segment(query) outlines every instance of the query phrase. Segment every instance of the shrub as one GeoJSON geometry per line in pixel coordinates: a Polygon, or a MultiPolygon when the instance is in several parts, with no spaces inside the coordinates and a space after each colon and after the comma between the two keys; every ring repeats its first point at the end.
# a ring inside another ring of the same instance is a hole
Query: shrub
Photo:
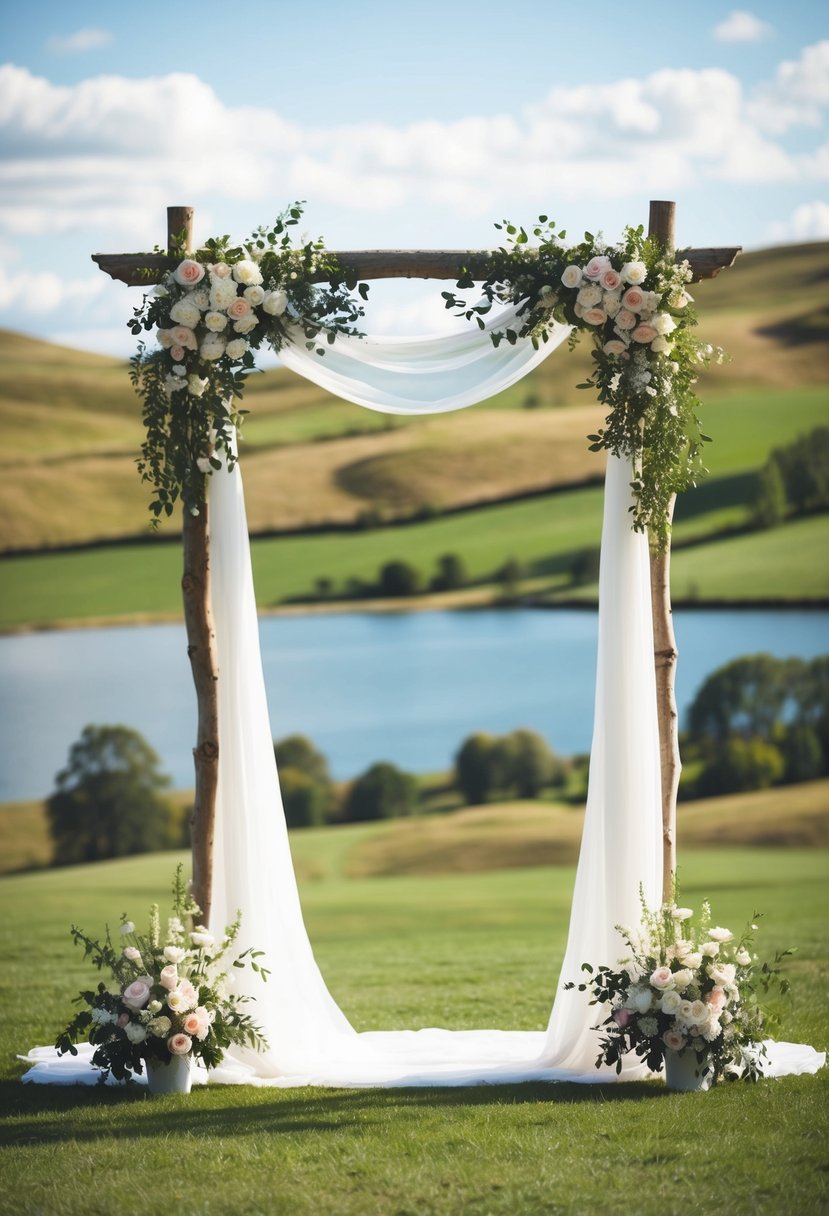
{"type": "Polygon", "coordinates": [[[467,804],[474,805],[484,802],[489,794],[492,784],[492,753],[495,741],[491,735],[483,732],[478,732],[465,739],[455,757],[454,766],[458,786],[467,804]]]}
{"type": "Polygon", "coordinates": [[[705,765],[698,779],[697,794],[702,797],[768,788],[780,782],[784,773],[784,760],[779,747],[758,738],[747,739],[740,737],[733,737],[717,747],[705,765]]]}
{"type": "Polygon", "coordinates": [[[379,575],[378,591],[382,596],[393,597],[409,596],[417,593],[420,587],[420,575],[417,569],[405,561],[395,560],[385,564],[381,569],[379,575]]]}
{"type": "Polygon", "coordinates": [[[443,591],[456,589],[464,585],[467,580],[467,574],[463,560],[456,554],[450,553],[441,556],[438,560],[438,569],[430,584],[430,588],[435,591],[443,591]]]}
{"type": "Polygon", "coordinates": [[[322,825],[325,820],[329,802],[328,790],[314,780],[306,773],[286,765],[280,772],[280,786],[286,822],[289,828],[302,828],[322,825]]]}
{"type": "Polygon", "coordinates": [[[170,806],[160,793],[169,785],[169,778],[160,771],[158,755],[139,733],[125,726],[103,726],[87,725],[70,750],[67,766],[56,775],[56,789],[46,802],[47,815],[54,846],[54,865],[73,864],[148,852],[177,845],[179,841],[170,806]]]}
{"type": "Polygon", "coordinates": [[[391,763],[377,762],[355,780],[347,794],[344,806],[344,819],[349,822],[358,822],[400,817],[410,815],[415,811],[417,803],[417,781],[412,775],[404,772],[391,763]]]}

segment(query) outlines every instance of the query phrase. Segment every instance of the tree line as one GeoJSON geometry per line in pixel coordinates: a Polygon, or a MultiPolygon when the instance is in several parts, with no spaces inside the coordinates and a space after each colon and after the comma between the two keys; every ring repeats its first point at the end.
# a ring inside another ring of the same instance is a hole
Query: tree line
{"type": "MultiPolygon", "coordinates": [[[[705,797],[815,779],[829,774],[829,654],[807,662],[761,654],[739,658],[713,672],[701,686],[689,710],[681,744],[685,764],[681,797],[705,797]]],[[[46,808],[56,864],[72,864],[184,846],[189,843],[189,808],[169,799],[170,780],[161,770],[159,757],[142,736],[127,726],[87,726],[71,748],[66,766],[57,775],[46,808]]],[[[293,734],[273,744],[288,827],[303,828],[330,823],[355,823],[414,815],[433,805],[423,780],[388,761],[376,762],[350,782],[334,782],[325,756],[303,735],[293,734]]],[[[543,736],[524,727],[500,736],[476,731],[461,742],[442,790],[446,806],[475,805],[494,800],[552,798],[581,804],[586,782],[586,757],[559,757],[543,736]]]]}

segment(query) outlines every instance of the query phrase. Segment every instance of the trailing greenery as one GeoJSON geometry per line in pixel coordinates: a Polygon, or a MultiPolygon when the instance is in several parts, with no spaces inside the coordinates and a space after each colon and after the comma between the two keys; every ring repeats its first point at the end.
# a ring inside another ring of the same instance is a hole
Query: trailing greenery
{"type": "Polygon", "coordinates": [[[148,351],[143,340],[131,362],[131,381],[142,402],[146,434],[137,465],[143,480],[154,487],[150,510],[155,520],[171,513],[179,497],[186,509],[196,516],[204,502],[205,474],[234,465],[236,458],[235,432],[247,411],[238,408],[248,375],[256,369],[253,352],[265,342],[277,352],[285,341],[302,342],[322,356],[326,348],[318,339],[324,328],[326,343],[332,343],[338,333],[354,334],[363,310],[352,289],[364,299],[368,288],[340,268],[319,238],[295,248],[290,230],[299,223],[303,208],[297,202],[267,227],[258,227],[243,245],[232,245],[230,237],[213,238],[177,266],[135,311],[129,327],[136,336],[155,329],[159,348],[148,351]],[[314,286],[321,279],[328,280],[326,287],[314,286]]]}
{"type": "MultiPolygon", "coordinates": [[[[643,227],[625,229],[624,239],[613,247],[588,232],[580,244],[564,247],[565,232],[543,214],[530,230],[538,245],[531,247],[528,232],[506,220],[494,226],[506,234],[506,244],[493,254],[491,271],[483,285],[483,300],[473,304],[451,292],[444,292],[445,305],[488,330],[494,345],[530,339],[536,348],[550,340],[557,326],[571,326],[570,349],[585,329],[593,335],[593,372],[580,388],[596,390],[600,402],[610,408],[604,427],[588,437],[593,451],[605,449],[632,462],[635,503],[632,509],[634,529],[648,529],[651,542],[658,551],[667,545],[673,495],[697,483],[705,472],[700,450],[708,438],[701,430],[695,386],[701,365],[723,357],[720,349],[698,342],[690,331],[697,321],[687,286],[692,276],[687,262],[679,261],[654,238],[645,236],[643,227]],[[501,326],[497,310],[490,320],[493,305],[517,305],[514,322],[501,326]]],[[[474,286],[468,271],[457,281],[460,289],[474,286]]]]}

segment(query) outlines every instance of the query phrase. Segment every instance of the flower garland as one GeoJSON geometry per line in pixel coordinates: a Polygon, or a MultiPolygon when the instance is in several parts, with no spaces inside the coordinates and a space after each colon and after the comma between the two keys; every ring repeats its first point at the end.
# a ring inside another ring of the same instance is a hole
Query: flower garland
{"type": "Polygon", "coordinates": [[[137,464],[142,479],[154,487],[150,509],[155,525],[181,499],[185,509],[197,516],[204,502],[205,474],[223,466],[217,453],[223,449],[230,469],[236,461],[233,431],[240,426],[246,412],[235,405],[242,397],[247,376],[256,369],[253,351],[265,342],[277,352],[286,340],[302,340],[321,356],[326,348],[317,340],[322,330],[329,345],[338,333],[354,334],[363,311],[354,289],[364,301],[368,288],[339,267],[320,239],[294,247],[290,229],[298,224],[303,210],[299,202],[279,216],[270,228],[259,227],[244,245],[232,246],[228,236],[207,241],[204,247],[181,261],[135,311],[129,326],[136,336],[153,329],[160,348],[148,351],[143,340],[131,362],[130,379],[142,401],[146,435],[137,464]]]}
{"type": "Polygon", "coordinates": [[[142,1074],[147,1059],[165,1063],[177,1055],[200,1060],[209,1070],[220,1063],[228,1046],[239,1045],[261,1050],[267,1046],[261,1031],[243,1007],[251,998],[232,994],[229,981],[230,968],[251,967],[264,981],[269,973],[258,960],[263,952],[248,948],[231,959],[228,955],[239,934],[240,917],[225,930],[218,944],[204,926],[188,927],[201,912],[186,891],[180,864],[174,877],[172,913],[162,934],[157,904],[151,908],[148,932],[143,934],[123,915],[120,928],[121,946],[115,947],[108,926],[103,943],[72,926],[72,937],[98,970],[109,969],[119,989],[113,994],[103,982],[75,999],[83,1007],[56,1040],[57,1053],[77,1055],[76,1043],[84,1036],[95,1048],[92,1061],[105,1081],[110,1071],[117,1080],[129,1080],[133,1073],[142,1074]]]}
{"type": "MultiPolygon", "coordinates": [[[[696,483],[706,472],[701,457],[702,444],[710,438],[703,434],[696,412],[700,402],[694,389],[700,367],[723,353],[696,340],[689,331],[697,323],[687,286],[692,274],[687,262],[678,261],[640,227],[626,229],[624,240],[612,247],[587,232],[582,243],[568,248],[561,244],[566,234],[544,215],[531,230],[539,245],[531,249],[527,232],[506,220],[494,227],[507,233],[507,245],[494,252],[490,274],[483,285],[483,299],[471,305],[453,292],[442,292],[446,307],[484,327],[483,318],[496,303],[519,304],[520,327],[492,331],[493,344],[530,339],[535,347],[548,340],[553,322],[572,326],[570,349],[584,330],[592,334],[594,368],[588,380],[577,387],[596,389],[599,401],[610,408],[603,428],[588,437],[591,450],[605,449],[633,461],[633,528],[648,529],[653,548],[664,550],[669,536],[672,496],[696,483]]],[[[458,280],[458,289],[474,285],[468,271],[458,280]]]]}
{"type": "Polygon", "coordinates": [[[760,1007],[760,998],[774,988],[784,995],[789,991],[788,981],[780,976],[780,963],[791,951],[778,952],[772,963],[760,963],[752,948],[756,923],[749,924],[738,939],[728,928],[712,925],[710,905],[705,901],[697,924],[692,910],[669,903],[653,913],[642,903],[642,923],[636,930],[616,926],[630,952],[613,967],[582,964],[591,977],[582,984],[566,983],[565,988],[591,993],[591,1003],[606,1006],[596,1066],[609,1065],[621,1072],[623,1055],[633,1051],[654,1073],[662,1069],[667,1051],[693,1055],[700,1070],[709,1073],[713,1082],[720,1078],[757,1080],[762,1074],[761,1062],[767,1052],[760,1041],[769,1028],[769,1018],[760,1007]]]}

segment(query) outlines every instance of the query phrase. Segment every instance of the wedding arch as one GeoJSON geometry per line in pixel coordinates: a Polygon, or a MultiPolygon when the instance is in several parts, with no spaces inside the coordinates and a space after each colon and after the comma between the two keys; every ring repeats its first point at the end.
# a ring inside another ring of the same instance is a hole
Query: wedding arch
{"type": "MultiPolygon", "coordinates": [[[[96,255],[100,267],[130,285],[163,281],[163,304],[136,311],[135,332],[164,316],[173,324],[156,335],[170,357],[133,365],[150,437],[141,454],[145,473],[156,485],[155,513],[170,513],[177,495],[183,502],[184,575],[182,580],[188,647],[198,700],[193,856],[194,898],[218,925],[242,910],[243,942],[264,949],[272,980],[256,993],[257,1018],[270,1045],[265,1055],[234,1048],[214,1074],[215,1080],[273,1086],[459,1084],[533,1079],[595,1081],[646,1075],[645,1064],[627,1056],[616,1070],[595,1067],[597,1039],[587,995],[575,986],[585,959],[614,961],[620,950],[615,926],[637,924],[641,899],[656,908],[670,891],[675,867],[675,809],[679,767],[673,682],[677,655],[670,614],[668,533],[674,495],[669,480],[657,493],[659,542],[650,552],[644,517],[648,394],[665,409],[664,436],[681,410],[671,377],[687,390],[694,378],[689,348],[671,360],[673,321],[654,301],[679,310],[686,305],[683,284],[732,264],[738,249],[685,250],[674,272],[674,203],[653,202],[650,217],[650,253],[658,249],[658,293],[645,291],[647,266],[634,258],[619,271],[603,253],[555,273],[568,291],[585,283],[564,311],[553,285],[536,283],[530,310],[519,273],[506,307],[488,315],[514,265],[524,274],[530,265],[525,254],[505,265],[506,252],[358,252],[333,254],[341,281],[395,276],[452,278],[461,286],[482,280],[486,301],[467,307],[450,292],[444,295],[478,325],[470,334],[408,343],[350,336],[354,311],[344,296],[332,296],[341,321],[323,360],[316,359],[321,325],[284,323],[280,354],[288,366],[339,394],[378,410],[428,413],[471,404],[514,383],[567,338],[574,322],[617,326],[597,357],[599,397],[624,415],[626,393],[639,394],[644,407],[632,416],[633,444],[596,434],[593,446],[609,448],[601,551],[596,701],[586,813],[564,960],[547,1031],[355,1031],[326,988],[305,931],[281,804],[261,662],[244,500],[227,400],[237,389],[237,358],[253,367],[244,336],[258,324],[250,311],[284,314],[286,292],[264,290],[253,256],[230,269],[209,265],[210,291],[188,296],[205,275],[204,265],[182,256],[192,249],[192,209],[168,209],[168,255],[96,255]],[[203,361],[217,362],[211,437],[197,403],[208,386],[203,361]],[[194,325],[235,335],[195,343],[194,325]],[[201,427],[194,449],[190,430],[201,427]],[[658,357],[649,366],[646,346],[658,357]]],[[[28,1080],[90,1081],[89,1055],[74,1064],[45,1050],[31,1053],[28,1080]]],[[[816,1053],[780,1045],[764,1072],[814,1071],[816,1053]]],[[[641,230],[629,230],[629,249],[644,249],[641,230]]],[[[304,267],[309,283],[316,271],[313,252],[304,267]]],[[[332,282],[330,261],[318,276],[332,282]]],[[[677,442],[687,417],[672,428],[677,442]]]]}

